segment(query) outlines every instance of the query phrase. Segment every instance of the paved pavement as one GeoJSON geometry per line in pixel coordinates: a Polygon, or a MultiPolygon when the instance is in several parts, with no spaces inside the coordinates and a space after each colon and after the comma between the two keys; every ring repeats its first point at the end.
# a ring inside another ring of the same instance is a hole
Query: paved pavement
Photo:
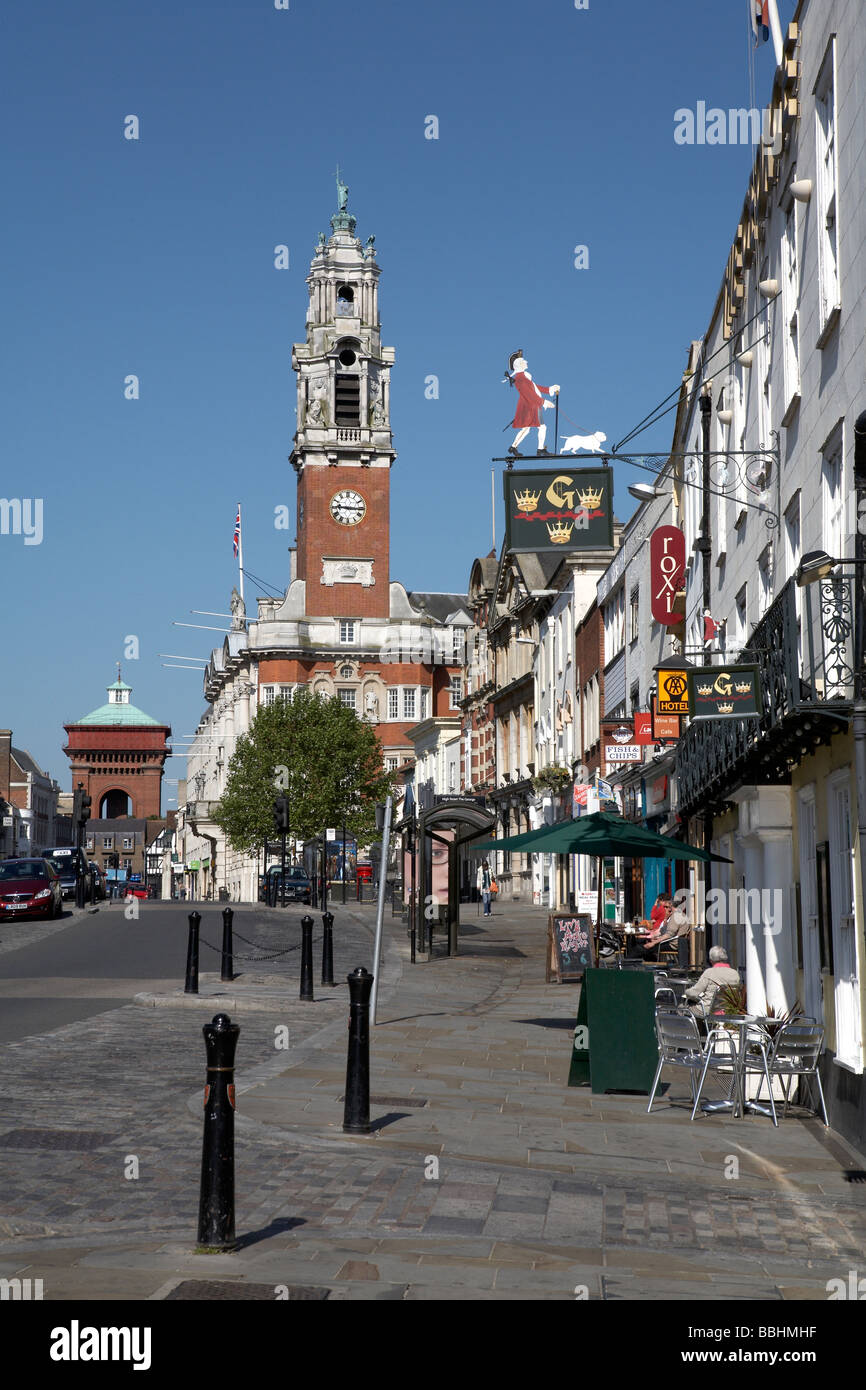
{"type": "MultiPolygon", "coordinates": [[[[545,921],[541,912],[500,906],[488,923],[467,912],[461,934],[462,956],[409,964],[404,927],[388,916],[379,1015],[371,1046],[373,1135],[342,1135],[348,989],[317,987],[315,1004],[298,1002],[297,967],[262,963],[228,988],[206,971],[200,1007],[173,1007],[170,988],[100,1016],[0,1048],[7,1100],[0,1123],[0,1276],[43,1278],[45,1299],[202,1297],[194,1282],[221,1281],[223,1295],[273,1299],[300,1288],[342,1299],[826,1300],[828,1280],[865,1272],[866,1186],[851,1180],[866,1163],[804,1111],[796,1111],[777,1129],[759,1116],[705,1115],[690,1124],[686,1084],[676,1077],[649,1117],[644,1096],[600,1095],[566,1085],[578,987],[544,983],[545,921]],[[194,1255],[201,1135],[202,1025],[228,996],[241,1030],[237,1059],[237,1254],[194,1255]]],[[[335,979],[370,959],[371,909],[335,907],[335,979]]],[[[263,942],[278,929],[269,914],[250,911],[263,942]]]]}

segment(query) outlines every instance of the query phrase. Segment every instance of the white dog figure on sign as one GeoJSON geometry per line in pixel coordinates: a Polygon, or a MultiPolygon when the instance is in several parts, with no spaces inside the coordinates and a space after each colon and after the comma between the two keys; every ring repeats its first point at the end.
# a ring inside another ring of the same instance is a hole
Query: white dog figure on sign
{"type": "Polygon", "coordinates": [[[602,443],[607,439],[605,432],[597,431],[589,436],[574,435],[566,437],[561,447],[561,453],[576,453],[580,448],[592,452],[600,452],[602,443]]]}

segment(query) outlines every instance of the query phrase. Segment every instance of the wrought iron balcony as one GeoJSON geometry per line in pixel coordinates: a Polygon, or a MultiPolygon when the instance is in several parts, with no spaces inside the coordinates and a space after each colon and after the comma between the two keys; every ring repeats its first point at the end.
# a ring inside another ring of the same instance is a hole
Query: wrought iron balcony
{"type": "Polygon", "coordinates": [[[847,726],[853,697],[854,659],[852,646],[854,582],[850,577],[830,578],[800,591],[789,580],[754,631],[738,660],[760,666],[763,711],[758,719],[695,720],[686,731],[677,750],[677,777],[681,813],[692,814],[719,806],[738,785],[789,783],[791,770],[801,758],[847,726]],[[801,617],[797,612],[797,592],[803,594],[801,617]],[[811,589],[820,590],[813,601],[811,589]]]}

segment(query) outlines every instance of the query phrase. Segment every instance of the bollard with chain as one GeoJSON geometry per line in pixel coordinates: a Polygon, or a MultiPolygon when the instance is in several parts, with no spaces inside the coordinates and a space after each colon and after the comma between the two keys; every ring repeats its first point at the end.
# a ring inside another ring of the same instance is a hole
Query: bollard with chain
{"type": "Polygon", "coordinates": [[[359,966],[354,972],[347,977],[350,994],[350,1011],[343,1130],[350,1133],[365,1134],[370,1133],[369,1109],[370,1105],[369,1088],[369,1005],[374,976],[359,966]]]}
{"type": "Polygon", "coordinates": [[[194,911],[188,915],[189,929],[188,946],[185,984],[184,993],[198,994],[199,946],[199,932],[201,917],[199,913],[194,911]]]}
{"type": "Polygon", "coordinates": [[[308,913],[302,918],[301,925],[302,937],[300,979],[300,993],[299,997],[301,1001],[313,1001],[313,956],[312,943],[313,919],[308,913]]]}
{"type": "Polygon", "coordinates": [[[322,985],[334,987],[335,983],[333,976],[333,926],[334,918],[331,912],[322,913],[323,931],[322,974],[322,985]]]}
{"type": "Polygon", "coordinates": [[[204,1122],[198,1231],[198,1252],[224,1252],[236,1249],[234,1199],[234,1059],[240,1029],[225,1013],[219,1013],[203,1029],[207,1058],[207,1080],[204,1097],[204,1122]]]}
{"type": "Polygon", "coordinates": [[[222,912],[223,922],[222,957],[221,962],[221,981],[233,981],[233,937],[232,933],[233,911],[230,907],[226,907],[222,912]]]}

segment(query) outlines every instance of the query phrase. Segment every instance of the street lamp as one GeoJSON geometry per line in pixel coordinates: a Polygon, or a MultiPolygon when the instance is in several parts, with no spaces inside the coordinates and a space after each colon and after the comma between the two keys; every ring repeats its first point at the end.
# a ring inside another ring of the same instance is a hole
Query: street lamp
{"type": "Polygon", "coordinates": [[[834,568],[843,562],[831,558],[825,551],[815,550],[804,555],[797,569],[795,578],[798,587],[804,587],[828,577],[834,568]]]}
{"type": "Polygon", "coordinates": [[[627,490],[632,497],[641,502],[651,500],[668,495],[667,491],[646,483],[638,483],[628,486],[627,490]]]}

